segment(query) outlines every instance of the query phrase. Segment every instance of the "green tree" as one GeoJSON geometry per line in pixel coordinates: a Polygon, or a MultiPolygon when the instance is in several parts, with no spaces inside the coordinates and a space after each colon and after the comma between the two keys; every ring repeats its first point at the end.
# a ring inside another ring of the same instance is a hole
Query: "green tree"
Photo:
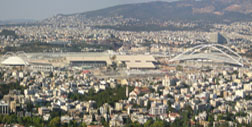
{"type": "Polygon", "coordinates": [[[183,113],[182,111],[182,115],[183,119],[182,117],[183,124],[183,127],[189,127],[190,119],[190,115],[189,111],[184,111],[183,113]]]}
{"type": "Polygon", "coordinates": [[[144,126],[139,123],[137,122],[132,123],[131,121],[129,124],[126,124],[126,127],[142,127],[144,126]]]}
{"type": "Polygon", "coordinates": [[[49,126],[52,127],[59,127],[61,125],[60,122],[60,117],[56,117],[54,118],[49,122],[49,126]]]}
{"type": "Polygon", "coordinates": [[[166,127],[165,123],[163,122],[165,121],[158,120],[154,122],[150,127],[166,127]]]}
{"type": "Polygon", "coordinates": [[[151,119],[149,119],[145,124],[144,122],[144,127],[150,127],[153,123],[154,121],[151,119]]]}
{"type": "Polygon", "coordinates": [[[244,117],[247,116],[247,113],[243,112],[238,112],[234,115],[236,116],[240,116],[244,117]]]}
{"type": "Polygon", "coordinates": [[[20,125],[24,125],[23,119],[20,117],[17,118],[17,123],[22,124],[20,125]]]}
{"type": "Polygon", "coordinates": [[[10,116],[9,120],[10,118],[10,123],[16,123],[17,121],[17,116],[15,115],[10,115],[9,118],[10,116]]]}
{"type": "Polygon", "coordinates": [[[87,127],[87,126],[85,122],[82,122],[81,125],[81,127],[87,127]]]}
{"type": "Polygon", "coordinates": [[[207,120],[208,118],[208,121],[211,127],[213,125],[214,119],[214,115],[213,114],[209,114],[207,120]]]}
{"type": "Polygon", "coordinates": [[[183,67],[181,65],[177,65],[179,66],[176,66],[176,70],[179,71],[183,71],[183,67]]]}
{"type": "Polygon", "coordinates": [[[183,127],[183,123],[182,119],[175,119],[175,120],[171,125],[171,127],[183,127]]]}
{"type": "Polygon", "coordinates": [[[32,117],[33,119],[32,118],[33,122],[33,125],[37,127],[41,126],[41,125],[43,122],[41,118],[39,117],[32,117]]]}
{"type": "Polygon", "coordinates": [[[106,119],[102,117],[101,122],[104,127],[109,127],[109,123],[104,120],[106,119]]]}
{"type": "Polygon", "coordinates": [[[77,121],[73,120],[72,120],[68,123],[68,127],[78,127],[77,121]]]}
{"type": "MultiPolygon", "coordinates": [[[[95,93],[94,90],[91,89],[87,95],[83,95],[78,93],[70,93],[67,97],[73,100],[86,101],[92,100],[96,101],[98,107],[102,106],[105,103],[107,103],[113,106],[114,103],[120,100],[127,99],[126,94],[126,89],[125,85],[124,87],[119,86],[119,87],[112,89],[113,88],[109,88],[104,91],[98,92],[100,93],[95,93]]],[[[135,88],[133,87],[129,87],[129,92],[133,90],[135,88]]]]}

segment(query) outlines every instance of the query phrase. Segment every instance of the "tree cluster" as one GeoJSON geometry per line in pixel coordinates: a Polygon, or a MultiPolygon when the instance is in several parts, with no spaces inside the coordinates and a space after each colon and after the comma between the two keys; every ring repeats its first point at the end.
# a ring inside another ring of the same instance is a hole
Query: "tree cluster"
{"type": "Polygon", "coordinates": [[[22,94],[25,88],[24,87],[19,85],[19,82],[14,82],[16,83],[11,82],[13,83],[4,84],[0,84],[0,99],[3,98],[4,95],[8,94],[10,90],[20,90],[22,94]]]}
{"type": "MultiPolygon", "coordinates": [[[[97,107],[99,107],[103,105],[105,103],[107,103],[113,106],[115,102],[119,102],[117,101],[127,99],[126,94],[126,86],[119,86],[115,88],[108,88],[104,91],[103,91],[96,93],[95,93],[94,89],[89,90],[88,94],[83,95],[83,94],[75,93],[71,93],[68,95],[68,99],[69,98],[72,100],[87,101],[92,100],[96,101],[97,107]]],[[[134,88],[129,86],[129,92],[133,90],[134,88]]]]}

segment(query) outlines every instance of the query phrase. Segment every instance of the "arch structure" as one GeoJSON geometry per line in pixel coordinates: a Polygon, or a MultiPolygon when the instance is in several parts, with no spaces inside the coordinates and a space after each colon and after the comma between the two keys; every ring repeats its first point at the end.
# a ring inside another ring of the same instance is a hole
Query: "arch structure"
{"type": "Polygon", "coordinates": [[[2,58],[7,58],[12,56],[16,56],[24,58],[27,58],[27,54],[23,51],[19,51],[15,53],[13,52],[8,52],[4,54],[2,58]]]}
{"type": "Polygon", "coordinates": [[[13,52],[8,52],[0,58],[1,65],[5,65],[9,66],[7,65],[14,66],[25,66],[29,65],[29,63],[27,59],[27,54],[25,52],[21,51],[15,53],[13,52]]]}
{"type": "Polygon", "coordinates": [[[170,62],[179,61],[193,60],[204,61],[208,61],[216,63],[221,63],[233,65],[240,66],[244,66],[244,61],[242,57],[237,53],[232,50],[228,47],[220,44],[201,44],[203,45],[198,45],[184,52],[169,60],[170,62]]]}

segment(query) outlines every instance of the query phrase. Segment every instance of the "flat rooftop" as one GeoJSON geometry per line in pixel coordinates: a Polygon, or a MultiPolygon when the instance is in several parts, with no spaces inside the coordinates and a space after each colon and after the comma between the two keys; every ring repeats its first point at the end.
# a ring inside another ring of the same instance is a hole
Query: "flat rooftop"
{"type": "MultiPolygon", "coordinates": [[[[111,57],[113,56],[106,52],[73,52],[69,53],[27,53],[27,58],[28,56],[29,61],[39,63],[39,62],[44,63],[57,63],[57,59],[61,59],[60,58],[64,60],[64,62],[59,60],[58,62],[65,63],[63,64],[68,64],[72,61],[103,61],[107,63],[108,65],[112,64],[112,60],[111,57]]],[[[157,61],[155,59],[152,55],[119,55],[117,54],[115,58],[115,61],[125,62],[128,68],[155,68],[155,65],[152,63],[157,61]]]]}

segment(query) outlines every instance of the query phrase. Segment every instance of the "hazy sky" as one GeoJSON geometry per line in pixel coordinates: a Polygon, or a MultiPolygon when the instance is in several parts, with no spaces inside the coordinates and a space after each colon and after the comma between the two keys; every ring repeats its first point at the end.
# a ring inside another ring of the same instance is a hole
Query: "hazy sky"
{"type": "MultiPolygon", "coordinates": [[[[19,19],[42,19],[50,17],[60,13],[63,14],[68,14],[82,12],[99,9],[108,7],[116,5],[131,3],[147,2],[152,1],[157,1],[155,0],[0,0],[0,20],[19,19]]],[[[162,0],[165,1],[172,1],[170,0],[162,0]]]]}

